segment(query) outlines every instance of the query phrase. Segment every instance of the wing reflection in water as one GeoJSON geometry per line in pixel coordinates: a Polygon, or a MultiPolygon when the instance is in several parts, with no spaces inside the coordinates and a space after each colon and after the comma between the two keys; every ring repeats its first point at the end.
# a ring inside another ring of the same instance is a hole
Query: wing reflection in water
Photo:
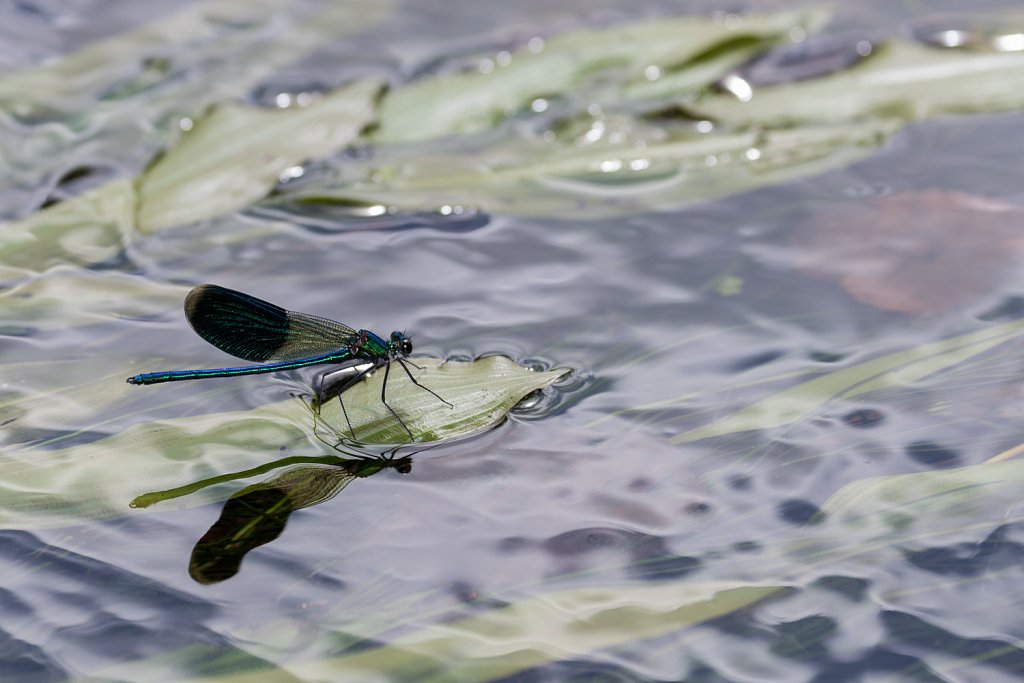
{"type": "Polygon", "coordinates": [[[336,464],[304,464],[284,470],[264,481],[241,490],[226,502],[219,518],[195,545],[190,558],[189,575],[201,584],[213,584],[230,578],[236,574],[245,555],[253,549],[276,539],[283,531],[292,512],[321,503],[335,496],[355,479],[367,477],[390,467],[403,474],[411,472],[411,456],[343,460],[336,464]]]}

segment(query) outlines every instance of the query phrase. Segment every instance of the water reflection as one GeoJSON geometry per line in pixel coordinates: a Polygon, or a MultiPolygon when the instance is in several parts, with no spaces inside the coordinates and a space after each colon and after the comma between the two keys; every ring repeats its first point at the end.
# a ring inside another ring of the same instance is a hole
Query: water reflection
{"type": "MultiPolygon", "coordinates": [[[[413,453],[399,456],[402,445],[375,452],[354,444],[341,432],[323,424],[313,411],[312,433],[323,445],[341,455],[297,456],[282,457],[249,469],[218,475],[165,490],[147,492],[138,496],[129,503],[132,508],[145,508],[155,504],[194,494],[211,487],[274,472],[269,478],[239,490],[225,502],[218,519],[196,543],[192,551],[188,567],[189,575],[200,584],[218,583],[237,575],[244,557],[251,551],[280,537],[292,512],[331,500],[354,480],[368,477],[388,469],[404,474],[411,472],[413,455],[433,447],[420,448],[413,453]]],[[[360,365],[326,374],[324,381],[327,396],[331,396],[358,375],[360,365]]]]}
{"type": "Polygon", "coordinates": [[[291,467],[276,474],[264,481],[242,489],[226,502],[218,519],[194,546],[189,563],[189,575],[201,584],[212,584],[231,578],[239,571],[242,560],[248,552],[277,538],[283,531],[291,514],[297,510],[322,503],[334,497],[356,479],[368,477],[385,469],[392,469],[403,474],[411,472],[411,456],[397,457],[394,451],[388,457],[371,457],[343,460],[334,464],[305,464],[291,467]]]}

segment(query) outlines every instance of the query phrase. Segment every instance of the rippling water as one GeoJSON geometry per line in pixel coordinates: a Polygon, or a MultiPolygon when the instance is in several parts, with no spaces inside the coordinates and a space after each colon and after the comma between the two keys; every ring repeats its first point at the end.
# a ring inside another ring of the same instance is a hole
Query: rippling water
{"type": "MultiPolygon", "coordinates": [[[[0,681],[240,681],[269,669],[267,681],[344,680],[331,657],[367,652],[432,625],[457,623],[538,598],[554,604],[531,624],[478,629],[476,647],[446,652],[439,662],[389,670],[396,681],[1009,681],[1024,678],[1024,621],[1016,602],[1024,540],[1015,498],[994,496],[931,512],[925,531],[901,537],[896,516],[857,522],[819,513],[819,507],[843,486],[881,475],[938,472],[978,464],[1020,442],[1019,339],[906,387],[830,402],[794,424],[681,443],[674,438],[804,380],[892,353],[1017,319],[1024,281],[1019,264],[1024,117],[1008,114],[943,118],[910,125],[870,158],[842,170],[683,209],[603,219],[533,218],[490,213],[363,218],[285,208],[245,211],[133,241],[127,253],[91,270],[60,264],[33,276],[25,297],[39,304],[4,317],[0,363],[23,374],[2,379],[5,399],[41,381],[33,403],[4,403],[5,440],[14,461],[102,439],[148,420],[193,417],[282,401],[296,390],[292,379],[253,377],[211,385],[188,382],[111,398],[74,392],[104,376],[116,383],[139,366],[191,367],[214,362],[218,354],[186,328],[178,308],[184,286],[210,281],[372,330],[406,329],[424,354],[463,358],[500,353],[536,367],[571,367],[573,375],[515,410],[507,423],[474,438],[421,451],[403,449],[412,465],[336,474],[344,490],[318,505],[297,505],[275,487],[253,489],[245,500],[183,509],[157,504],[146,513],[92,521],[0,530],[0,681]],[[587,587],[625,596],[606,611],[609,644],[590,649],[545,629],[560,613],[558,597],[587,587]],[[688,627],[675,598],[716,582],[762,587],[766,596],[688,627]],[[139,280],[154,284],[153,305],[117,300],[139,280]],[[498,654],[522,654],[524,666],[488,669],[498,654]],[[643,630],[658,617],[682,620],[673,629],[643,630]],[[234,544],[216,545],[243,526],[250,531],[234,544]],[[663,590],[652,603],[631,590],[663,590]],[[919,264],[940,262],[938,275],[919,264]]],[[[390,20],[265,73],[239,94],[264,105],[282,92],[333,88],[365,73],[401,82],[476,52],[504,49],[540,32],[679,12],[674,2],[406,3],[390,20]]],[[[5,117],[0,122],[0,156],[10,173],[0,197],[0,217],[17,218],[112,178],[137,174],[167,141],[141,120],[106,128],[5,117]]],[[[189,3],[81,2],[17,2],[0,9],[0,65],[15,72],[129,29],[189,3]]],[[[907,34],[908,26],[960,8],[957,2],[864,2],[839,12],[837,35],[907,34]]],[[[241,67],[196,63],[182,78],[195,80],[198,95],[208,68],[231,80],[241,67]]],[[[261,474],[216,487],[224,498],[268,476],[261,474]]],[[[268,441],[266,462],[306,454],[268,441]]],[[[280,11],[302,15],[318,4],[290,4],[280,11]]],[[[111,93],[92,93],[83,106],[100,106],[111,93]]]]}

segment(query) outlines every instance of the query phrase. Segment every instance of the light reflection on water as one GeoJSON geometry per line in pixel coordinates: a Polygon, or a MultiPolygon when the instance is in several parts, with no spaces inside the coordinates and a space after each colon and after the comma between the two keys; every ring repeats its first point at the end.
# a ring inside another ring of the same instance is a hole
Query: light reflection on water
{"type": "MultiPolygon", "coordinates": [[[[345,642],[386,641],[438,616],[473,615],[531,596],[574,587],[740,580],[777,582],[783,589],[773,599],[703,625],[601,651],[560,653],[560,661],[507,679],[518,681],[761,680],[765,681],[954,680],[964,670],[979,680],[1015,680],[1023,667],[1015,592],[1024,541],[1013,500],[972,528],[860,554],[858,531],[818,515],[820,505],[842,485],[870,477],[977,464],[1020,441],[1017,343],[979,362],[877,398],[832,406],[789,428],[674,446],[668,438],[757,400],[789,381],[978,328],[982,321],[1018,318],[1023,273],[1014,266],[1015,228],[981,237],[1012,258],[984,268],[983,287],[923,305],[867,290],[838,256],[816,256],[798,230],[850,200],[882,207],[905,201],[904,221],[930,211],[950,213],[923,191],[950,190],[1001,201],[1008,219],[1018,215],[1022,117],[1013,114],[918,123],[873,158],[843,171],[680,211],[603,220],[516,218],[498,213],[394,214],[379,206],[257,209],[134,243],[128,261],[111,267],[180,287],[210,280],[371,329],[407,329],[425,354],[461,357],[503,353],[523,363],[574,368],[574,378],[529,400],[506,424],[469,440],[408,454],[410,466],[313,472],[312,482],[279,495],[259,484],[300,470],[269,469],[209,484],[234,502],[181,510],[160,501],[145,515],[69,528],[1,532],[0,680],[59,681],[140,660],[145,667],[109,675],[109,680],[160,680],[335,655],[345,642]],[[851,543],[841,561],[817,564],[815,551],[851,543]],[[260,239],[228,239],[272,225],[260,239]]],[[[336,84],[339,61],[386,69],[396,81],[435,60],[490,48],[497,69],[509,37],[520,36],[525,9],[432,4],[409,6],[395,24],[325,49],[284,73],[305,89],[311,83],[336,84]],[[447,38],[494,34],[493,42],[448,45],[447,38]]],[[[0,336],[2,362],[23,364],[72,355],[77,362],[60,370],[76,381],[124,374],[124,357],[213,358],[169,304],[160,320],[98,314],[86,326],[66,329],[28,318],[0,336]]],[[[6,438],[65,445],[95,441],[149,418],[190,416],[270,403],[300,391],[313,374],[291,378],[243,378],[214,387],[175,387],[114,400],[91,430],[77,421],[92,397],[72,397],[37,422],[12,422],[6,438]]],[[[122,150],[110,160],[87,146],[71,165],[0,194],[0,215],[16,216],[112,176],[137,172],[152,150],[122,150]]],[[[3,63],[23,65],[74,47],[56,43],[65,30],[14,11],[33,33],[0,41],[3,63]]],[[[844,17],[852,34],[914,11],[886,3],[864,3],[844,17]]],[[[592,11],[608,22],[633,16],[636,3],[606,2],[592,11]]],[[[274,447],[265,460],[315,470],[327,465],[296,462],[302,455],[274,447]]],[[[58,300],[51,316],[89,315],[58,300]]],[[[19,406],[4,405],[0,421],[27,417],[19,406]]],[[[19,136],[0,131],[0,149],[11,148],[19,136]]],[[[867,249],[864,269],[878,268],[879,258],[867,249]]],[[[81,11],[81,35],[91,35],[89,14],[81,11]]],[[[982,222],[965,216],[962,228],[978,230],[982,222]]],[[[651,2],[642,11],[656,15],[667,7],[651,2]]],[[[285,101],[254,89],[254,100],[285,101]]],[[[286,180],[303,182],[306,166],[286,180]]]]}

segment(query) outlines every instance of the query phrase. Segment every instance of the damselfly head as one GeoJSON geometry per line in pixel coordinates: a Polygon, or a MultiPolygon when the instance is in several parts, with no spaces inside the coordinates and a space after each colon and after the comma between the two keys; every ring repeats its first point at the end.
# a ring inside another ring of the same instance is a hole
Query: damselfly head
{"type": "Polygon", "coordinates": [[[401,332],[395,331],[391,333],[391,340],[393,348],[397,349],[402,356],[408,355],[413,351],[412,341],[401,332]]]}

